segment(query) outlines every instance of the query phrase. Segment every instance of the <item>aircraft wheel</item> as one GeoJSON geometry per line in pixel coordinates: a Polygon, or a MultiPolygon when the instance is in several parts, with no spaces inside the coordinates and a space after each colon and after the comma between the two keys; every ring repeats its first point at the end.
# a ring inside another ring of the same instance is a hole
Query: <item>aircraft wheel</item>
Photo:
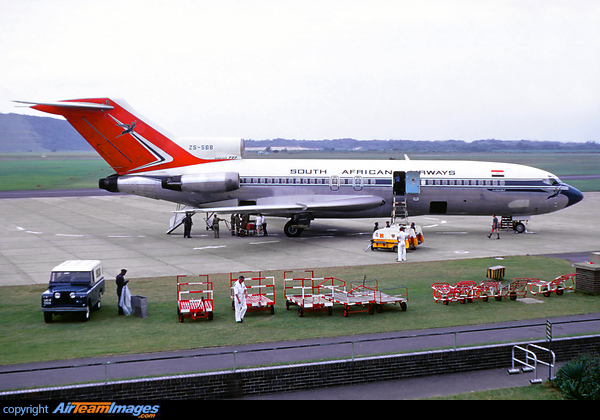
{"type": "Polygon", "coordinates": [[[523,223],[519,222],[514,225],[514,228],[515,232],[520,234],[521,233],[525,232],[525,226],[523,223]]]}
{"type": "Polygon", "coordinates": [[[291,220],[285,224],[284,228],[284,232],[286,236],[291,237],[299,237],[303,231],[303,229],[293,226],[293,221],[291,220]]]}

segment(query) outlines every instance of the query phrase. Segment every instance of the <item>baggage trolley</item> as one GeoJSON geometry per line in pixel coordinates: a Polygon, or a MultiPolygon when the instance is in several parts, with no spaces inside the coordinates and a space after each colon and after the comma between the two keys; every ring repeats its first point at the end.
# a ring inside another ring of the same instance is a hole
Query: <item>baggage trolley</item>
{"type": "MultiPolygon", "coordinates": [[[[362,286],[367,286],[366,282],[371,284],[368,287],[375,290],[374,294],[376,303],[375,306],[375,310],[379,313],[383,312],[384,306],[390,304],[399,306],[402,311],[406,311],[408,299],[408,291],[406,286],[396,286],[398,287],[380,289],[378,285],[378,280],[376,279],[367,280],[365,275],[363,279],[362,286]]],[[[357,285],[352,284],[352,288],[357,285]]]]}
{"type": "Polygon", "coordinates": [[[501,300],[501,293],[502,283],[495,281],[484,281],[479,284],[479,294],[481,298],[486,303],[490,297],[494,297],[497,301],[501,300]]]}
{"type": "Polygon", "coordinates": [[[332,315],[333,304],[332,293],[331,289],[318,286],[325,279],[321,278],[314,278],[313,271],[306,271],[306,276],[290,276],[290,272],[284,272],[284,296],[286,300],[286,309],[289,310],[290,306],[298,306],[298,316],[303,318],[304,310],[326,310],[328,315],[332,315]]]}
{"type": "Polygon", "coordinates": [[[213,295],[213,284],[209,280],[208,275],[200,275],[199,277],[205,281],[195,282],[183,282],[182,279],[186,277],[185,275],[177,276],[177,298],[178,308],[177,310],[179,322],[184,323],[184,318],[189,317],[193,319],[204,318],[211,320],[213,319],[213,308],[214,304],[213,295]]]}
{"type": "Polygon", "coordinates": [[[433,290],[433,295],[435,303],[440,302],[447,306],[451,302],[457,302],[466,303],[467,299],[473,299],[473,291],[472,289],[476,282],[468,282],[464,281],[451,285],[446,282],[433,283],[431,286],[433,290]]]}
{"type": "Polygon", "coordinates": [[[454,295],[455,292],[453,287],[449,283],[445,282],[432,283],[431,287],[433,290],[433,297],[435,302],[442,302],[445,306],[450,302],[455,300],[454,295]]]}
{"type": "MultiPolygon", "coordinates": [[[[238,272],[239,275],[244,275],[244,280],[248,293],[246,301],[247,310],[256,311],[268,310],[272,314],[274,314],[275,306],[275,281],[274,276],[262,277],[258,271],[258,277],[249,277],[242,272],[238,272]]],[[[233,290],[234,282],[237,281],[238,277],[235,273],[230,273],[230,296],[232,300],[232,309],[235,309],[233,290]]]]}
{"type": "Polygon", "coordinates": [[[376,306],[375,310],[379,313],[383,312],[384,305],[390,305],[388,304],[396,305],[400,307],[403,312],[407,310],[408,295],[407,286],[399,286],[394,288],[387,288],[379,290],[376,290],[375,294],[376,306]]]}
{"type": "Polygon", "coordinates": [[[503,297],[507,297],[514,301],[519,297],[525,297],[527,293],[528,288],[528,284],[531,279],[529,278],[514,278],[512,282],[505,286],[503,286],[500,292],[500,299],[503,297]]]}
{"type": "Polygon", "coordinates": [[[530,279],[529,286],[529,291],[534,295],[539,294],[543,294],[544,297],[549,297],[551,293],[555,293],[558,295],[562,295],[565,290],[574,290],[574,278],[577,274],[568,274],[566,275],[562,275],[550,281],[545,281],[537,279],[530,279]]]}
{"type": "Polygon", "coordinates": [[[361,306],[366,309],[352,311],[353,312],[368,312],[371,316],[374,312],[374,308],[376,303],[375,294],[375,290],[369,287],[361,285],[354,287],[347,291],[344,281],[332,277],[323,279],[325,280],[319,286],[331,290],[333,302],[343,306],[343,316],[347,317],[351,312],[351,308],[355,306],[361,306]]]}

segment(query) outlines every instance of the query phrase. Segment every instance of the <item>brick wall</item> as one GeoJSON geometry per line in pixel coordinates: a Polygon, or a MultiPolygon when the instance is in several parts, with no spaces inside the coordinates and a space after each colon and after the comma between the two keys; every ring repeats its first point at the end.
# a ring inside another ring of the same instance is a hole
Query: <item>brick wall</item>
{"type": "MultiPolygon", "coordinates": [[[[60,387],[0,393],[0,400],[30,399],[37,400],[103,401],[112,400],[145,400],[208,399],[231,398],[251,395],[286,392],[325,386],[347,385],[375,381],[486,369],[510,368],[513,344],[474,347],[466,349],[433,351],[346,360],[238,370],[166,377],[60,387]]],[[[590,352],[600,352],[600,335],[584,337],[553,339],[552,346],[557,362],[572,359],[579,353],[590,352]]],[[[546,348],[546,343],[541,341],[533,343],[546,348]]],[[[539,359],[547,360],[545,355],[539,359]]]]}
{"type": "Polygon", "coordinates": [[[573,265],[576,269],[577,276],[576,279],[576,289],[580,291],[585,291],[593,293],[600,293],[600,265],[598,264],[577,263],[573,265]]]}

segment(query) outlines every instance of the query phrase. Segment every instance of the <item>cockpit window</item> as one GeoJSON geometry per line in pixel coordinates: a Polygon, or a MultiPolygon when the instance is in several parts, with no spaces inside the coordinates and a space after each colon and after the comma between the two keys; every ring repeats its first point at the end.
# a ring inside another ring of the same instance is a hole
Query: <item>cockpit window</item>
{"type": "Polygon", "coordinates": [[[560,184],[561,183],[559,179],[556,177],[550,177],[546,179],[544,179],[544,183],[545,183],[552,186],[556,186],[560,184]]]}

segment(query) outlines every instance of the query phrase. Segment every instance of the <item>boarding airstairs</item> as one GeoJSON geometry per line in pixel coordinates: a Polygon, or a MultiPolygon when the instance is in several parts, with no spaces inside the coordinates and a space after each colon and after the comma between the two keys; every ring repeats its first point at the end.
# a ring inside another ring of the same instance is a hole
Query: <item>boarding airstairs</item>
{"type": "Polygon", "coordinates": [[[393,199],[393,204],[391,217],[392,225],[397,224],[404,225],[408,225],[408,213],[406,200],[406,196],[397,196],[394,192],[393,199]]]}
{"type": "Polygon", "coordinates": [[[190,207],[182,204],[177,204],[176,210],[172,215],[170,219],[169,228],[166,233],[169,234],[173,232],[178,227],[183,224],[183,220],[185,217],[185,213],[177,213],[180,211],[190,207]]]}

